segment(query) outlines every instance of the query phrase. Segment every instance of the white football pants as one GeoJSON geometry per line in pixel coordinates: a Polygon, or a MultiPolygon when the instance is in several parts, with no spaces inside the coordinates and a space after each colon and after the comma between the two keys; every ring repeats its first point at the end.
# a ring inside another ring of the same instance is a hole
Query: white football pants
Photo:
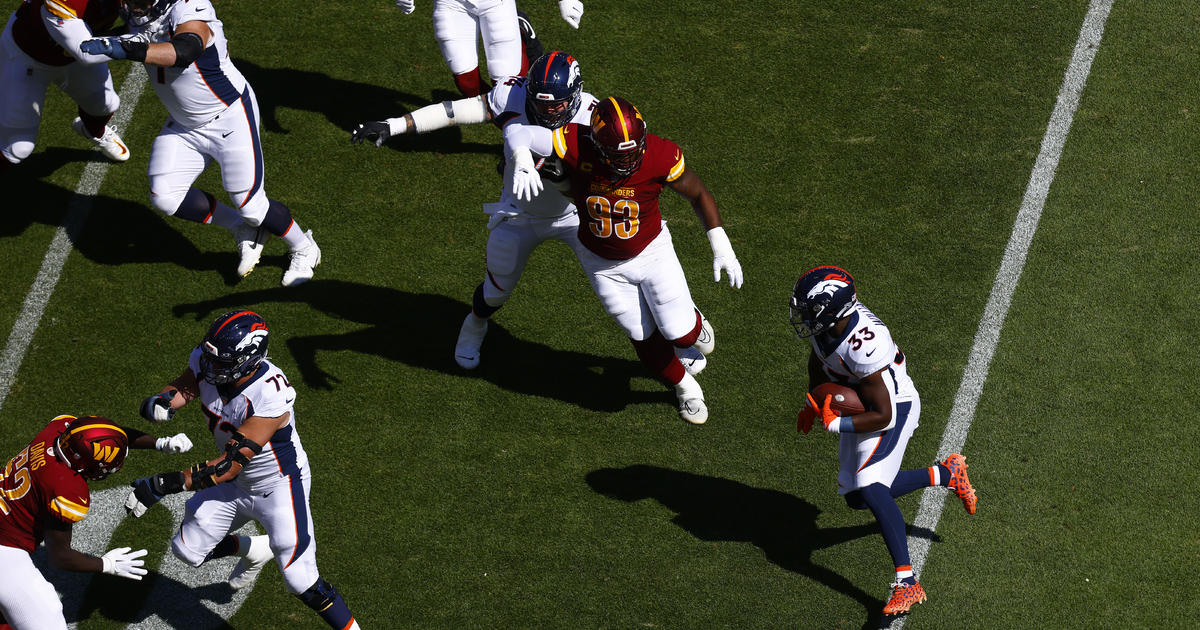
{"type": "Polygon", "coordinates": [[[522,45],[517,17],[515,0],[434,0],[433,23],[435,36],[452,74],[458,75],[469,71],[479,66],[477,47],[481,35],[485,51],[488,73],[494,83],[521,73],[522,45]]]}
{"type": "Polygon", "coordinates": [[[637,341],[646,340],[657,327],[668,340],[680,338],[692,332],[696,325],[696,310],[681,266],[674,249],[669,231],[664,220],[661,233],[635,257],[621,261],[610,260],[599,256],[584,247],[579,248],[580,261],[605,309],[616,321],[631,339],[637,341]]]}
{"type": "Polygon", "coordinates": [[[0,608],[9,624],[16,630],[67,630],[61,601],[54,588],[44,577],[33,563],[30,554],[21,549],[0,545],[0,566],[4,567],[0,574],[0,608]]]}
{"type": "Polygon", "coordinates": [[[169,117],[152,145],[148,171],[152,204],[162,212],[171,216],[177,211],[188,191],[210,162],[216,161],[219,165],[223,186],[229,195],[234,209],[252,226],[261,225],[270,205],[264,189],[264,164],[260,134],[260,121],[258,105],[253,91],[248,83],[242,96],[214,119],[198,128],[188,129],[169,117]]]}
{"type": "Polygon", "coordinates": [[[518,283],[529,258],[535,248],[547,240],[558,240],[570,247],[577,257],[583,248],[577,236],[579,221],[572,205],[572,211],[557,218],[543,218],[524,215],[503,220],[491,230],[487,243],[486,264],[486,276],[483,284],[485,301],[492,306],[499,307],[505,303],[518,283]]]}
{"type": "Polygon", "coordinates": [[[297,479],[293,476],[282,477],[278,484],[262,491],[248,492],[233,483],[223,483],[197,492],[188,499],[182,525],[172,540],[172,552],[183,561],[198,567],[217,544],[230,533],[239,529],[251,520],[257,521],[266,531],[276,560],[281,570],[288,591],[294,594],[301,593],[315,583],[319,576],[315,558],[316,545],[308,499],[311,482],[310,478],[297,479]]]}

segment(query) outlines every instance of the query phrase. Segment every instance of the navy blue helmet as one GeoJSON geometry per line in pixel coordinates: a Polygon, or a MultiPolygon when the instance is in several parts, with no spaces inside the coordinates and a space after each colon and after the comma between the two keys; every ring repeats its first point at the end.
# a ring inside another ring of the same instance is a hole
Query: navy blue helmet
{"type": "Polygon", "coordinates": [[[789,311],[790,321],[799,337],[804,338],[826,331],[843,318],[849,315],[857,303],[856,289],[852,276],[843,269],[833,266],[820,266],[805,272],[796,283],[791,297],[789,311]]]}
{"type": "Polygon", "coordinates": [[[225,384],[233,382],[252,373],[266,357],[268,345],[268,328],[263,318],[253,311],[234,311],[222,315],[214,321],[200,345],[201,352],[200,367],[203,379],[212,384],[225,384]]]}
{"type": "Polygon", "coordinates": [[[533,122],[547,128],[553,129],[563,126],[571,120],[577,112],[581,102],[582,84],[579,64],[572,56],[560,51],[554,51],[540,57],[531,64],[528,72],[526,86],[526,106],[527,114],[533,122]]]}
{"type": "Polygon", "coordinates": [[[177,0],[120,0],[120,13],[127,24],[140,27],[153,22],[166,13],[177,0]]]}

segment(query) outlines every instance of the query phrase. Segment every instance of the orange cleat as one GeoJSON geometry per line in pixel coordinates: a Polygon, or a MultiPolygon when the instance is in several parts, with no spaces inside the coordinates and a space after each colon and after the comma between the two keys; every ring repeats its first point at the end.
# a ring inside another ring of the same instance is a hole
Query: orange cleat
{"type": "Polygon", "coordinates": [[[917,582],[910,583],[899,582],[891,584],[891,597],[883,609],[884,615],[896,615],[908,612],[913,605],[926,601],[927,597],[923,587],[917,582]]]}
{"type": "Polygon", "coordinates": [[[949,486],[962,501],[967,514],[972,514],[976,513],[977,501],[976,494],[970,482],[967,472],[968,465],[966,464],[964,456],[955,452],[940,464],[950,470],[951,474],[949,486]]]}

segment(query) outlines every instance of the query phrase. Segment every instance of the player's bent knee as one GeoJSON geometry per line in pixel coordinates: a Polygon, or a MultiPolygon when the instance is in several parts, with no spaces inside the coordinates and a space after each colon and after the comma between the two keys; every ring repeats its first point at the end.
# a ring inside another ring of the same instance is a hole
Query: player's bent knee
{"type": "Polygon", "coordinates": [[[248,224],[255,227],[261,226],[267,216],[270,209],[270,200],[259,190],[247,202],[246,197],[248,191],[238,192],[229,192],[230,197],[243,220],[248,224]]]}
{"type": "Polygon", "coordinates": [[[176,534],[171,541],[171,551],[179,560],[194,567],[200,567],[207,557],[207,553],[202,554],[189,548],[182,540],[180,536],[176,534]]]}
{"type": "Polygon", "coordinates": [[[152,185],[151,190],[151,205],[166,216],[173,216],[178,210],[182,204],[186,195],[186,190],[179,192],[162,193],[156,192],[152,185]]]}

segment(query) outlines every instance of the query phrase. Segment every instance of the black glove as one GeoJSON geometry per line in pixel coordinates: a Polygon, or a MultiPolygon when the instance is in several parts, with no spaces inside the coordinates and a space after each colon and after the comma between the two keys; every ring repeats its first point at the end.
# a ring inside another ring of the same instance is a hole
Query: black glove
{"type": "Polygon", "coordinates": [[[358,144],[366,140],[372,142],[377,146],[381,146],[391,135],[390,126],[386,121],[371,121],[358,124],[352,132],[351,138],[352,144],[358,144]]]}
{"type": "Polygon", "coordinates": [[[174,415],[176,410],[171,407],[171,402],[178,390],[171,389],[151,396],[145,399],[141,406],[140,412],[143,418],[151,422],[156,423],[164,422],[170,420],[174,415]]]}

